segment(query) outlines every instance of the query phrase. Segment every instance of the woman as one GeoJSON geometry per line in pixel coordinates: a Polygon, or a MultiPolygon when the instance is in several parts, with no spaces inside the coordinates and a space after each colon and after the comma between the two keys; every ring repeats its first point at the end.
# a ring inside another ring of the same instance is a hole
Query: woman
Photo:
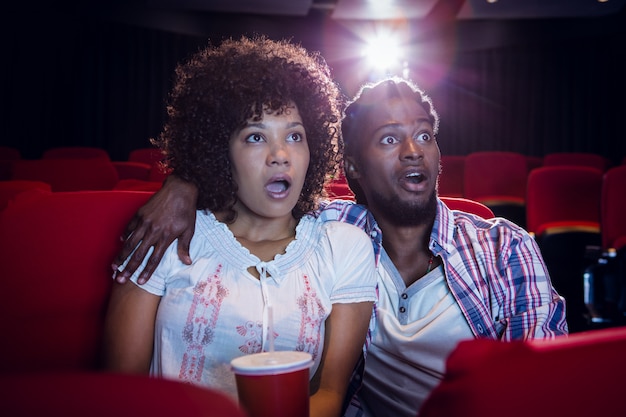
{"type": "Polygon", "coordinates": [[[322,58],[288,42],[277,42],[262,38],[223,41],[220,47],[201,50],[179,68],[168,106],[168,120],[156,143],[163,151],[167,165],[180,177],[198,188],[196,231],[190,246],[191,264],[180,262],[175,243],[168,248],[149,282],[140,287],[137,274],[130,278],[136,285],[114,285],[106,323],[105,361],[109,370],[143,373],[189,381],[237,395],[229,363],[235,357],[269,349],[267,327],[269,316],[273,317],[274,330],[272,338],[276,350],[299,350],[311,353],[315,362],[311,370],[310,416],[339,416],[350,376],[363,347],[375,297],[376,281],[371,241],[359,228],[336,222],[324,222],[307,213],[317,208],[325,180],[335,170],[341,150],[337,127],[340,95],[322,58]]]}

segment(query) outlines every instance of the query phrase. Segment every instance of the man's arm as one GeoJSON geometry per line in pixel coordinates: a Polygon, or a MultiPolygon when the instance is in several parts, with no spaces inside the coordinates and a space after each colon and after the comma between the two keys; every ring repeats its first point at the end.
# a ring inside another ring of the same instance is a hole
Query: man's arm
{"type": "Polygon", "coordinates": [[[535,240],[525,233],[519,244],[511,245],[509,257],[505,269],[508,275],[509,291],[513,288],[514,299],[507,305],[507,318],[508,324],[503,336],[503,340],[549,339],[568,334],[568,327],[566,319],[566,307],[564,298],[559,295],[552,284],[547,267],[542,257],[541,252],[535,240]]]}
{"type": "Polygon", "coordinates": [[[178,239],[177,249],[179,258],[186,264],[190,264],[189,247],[191,239],[194,233],[197,196],[197,189],[195,185],[185,181],[172,174],[165,181],[162,188],[143,206],[139,209],[127,226],[122,238],[125,242],[123,247],[114,260],[112,266],[115,272],[115,278],[118,283],[125,283],[141,264],[151,247],[155,248],[150,256],[146,265],[138,279],[139,285],[147,282],[158,265],[165,251],[174,240],[178,239]],[[116,271],[130,255],[129,261],[121,272],[116,271]]]}

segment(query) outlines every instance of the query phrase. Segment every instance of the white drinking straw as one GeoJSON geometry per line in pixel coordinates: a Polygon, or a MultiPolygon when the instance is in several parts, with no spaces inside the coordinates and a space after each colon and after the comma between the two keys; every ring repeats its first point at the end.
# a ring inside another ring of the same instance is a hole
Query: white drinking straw
{"type": "Polygon", "coordinates": [[[273,314],[273,310],[271,305],[267,305],[268,319],[268,336],[269,352],[274,352],[274,343],[273,314]]]}

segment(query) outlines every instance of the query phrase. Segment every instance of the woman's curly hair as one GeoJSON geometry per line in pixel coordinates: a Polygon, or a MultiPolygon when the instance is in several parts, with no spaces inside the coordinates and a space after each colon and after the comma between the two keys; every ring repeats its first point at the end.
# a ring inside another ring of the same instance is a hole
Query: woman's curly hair
{"type": "MultiPolygon", "coordinates": [[[[412,81],[398,77],[389,77],[377,82],[364,85],[346,107],[341,125],[342,136],[345,147],[345,155],[354,155],[358,154],[359,139],[362,135],[360,129],[371,110],[375,110],[378,103],[386,99],[408,97],[413,98],[426,112],[433,127],[434,134],[438,134],[439,122],[439,117],[429,96],[416,85],[412,81]]],[[[364,194],[356,181],[350,179],[346,172],[348,183],[355,196],[357,202],[361,204],[367,204],[364,194]]]]}
{"type": "Polygon", "coordinates": [[[284,40],[276,41],[261,36],[250,38],[224,40],[219,47],[209,46],[197,52],[186,62],[177,66],[175,83],[169,96],[167,110],[168,118],[159,137],[152,142],[164,152],[164,164],[182,179],[194,183],[198,188],[197,209],[231,212],[229,220],[234,219],[233,207],[237,200],[237,186],[232,177],[229,153],[229,142],[232,134],[243,127],[248,119],[260,120],[265,112],[281,112],[295,103],[302,118],[310,153],[310,161],[302,192],[292,214],[297,218],[316,208],[323,191],[325,182],[337,169],[343,149],[338,126],[342,101],[338,86],[331,78],[329,67],[319,53],[312,53],[300,46],[284,40]]]}

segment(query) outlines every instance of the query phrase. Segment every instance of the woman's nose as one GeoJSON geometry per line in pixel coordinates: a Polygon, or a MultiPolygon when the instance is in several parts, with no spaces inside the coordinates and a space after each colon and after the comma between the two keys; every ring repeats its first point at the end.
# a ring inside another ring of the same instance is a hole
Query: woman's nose
{"type": "Polygon", "coordinates": [[[289,163],[289,152],[284,144],[275,144],[271,146],[271,147],[268,161],[270,165],[275,164],[281,165],[289,163]]]}

